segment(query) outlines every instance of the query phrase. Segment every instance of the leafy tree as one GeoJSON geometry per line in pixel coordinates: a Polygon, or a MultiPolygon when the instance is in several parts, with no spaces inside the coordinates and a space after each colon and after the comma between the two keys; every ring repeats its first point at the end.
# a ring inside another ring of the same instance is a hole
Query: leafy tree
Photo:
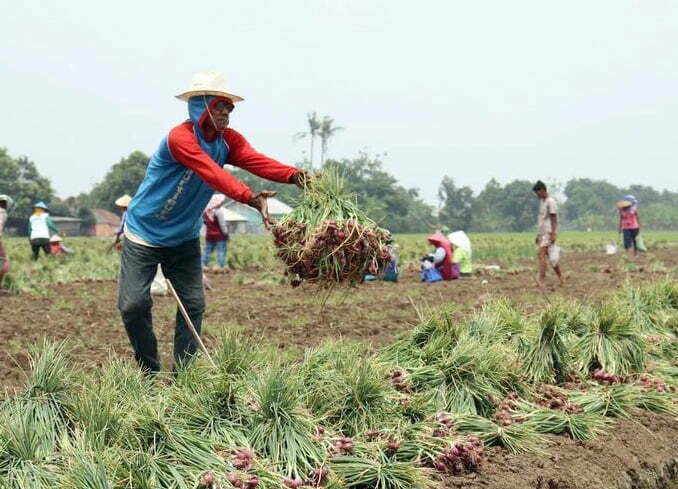
{"type": "Polygon", "coordinates": [[[49,206],[50,215],[54,216],[71,217],[75,217],[67,203],[63,201],[57,197],[53,199],[49,206]]]}
{"type": "Polygon", "coordinates": [[[565,186],[564,193],[567,199],[565,206],[569,221],[575,221],[589,214],[598,215],[614,215],[614,203],[621,194],[620,189],[604,180],[593,180],[585,178],[569,180],[565,186]]]}
{"type": "Polygon", "coordinates": [[[502,197],[502,185],[495,179],[491,179],[484,188],[474,200],[472,208],[473,216],[473,231],[488,232],[503,229],[505,222],[501,214],[499,207],[502,197]]]}
{"type": "Polygon", "coordinates": [[[538,200],[535,196],[532,190],[534,183],[526,180],[514,180],[503,187],[502,192],[502,199],[498,204],[501,214],[506,220],[507,226],[507,230],[514,231],[526,231],[534,229],[536,222],[538,207],[538,200]]]}
{"type": "Polygon", "coordinates": [[[76,216],[82,220],[81,229],[86,229],[92,226],[96,223],[96,219],[90,208],[84,207],[79,207],[76,216]]]}
{"type": "Polygon", "coordinates": [[[11,157],[5,148],[0,148],[0,194],[8,194],[13,198],[15,204],[10,213],[8,226],[15,227],[21,230],[25,229],[25,222],[32,212],[32,204],[39,200],[43,200],[49,205],[54,197],[54,192],[48,178],[40,175],[34,163],[24,156],[15,159],[11,157]]]}
{"type": "Polygon", "coordinates": [[[474,198],[472,189],[468,186],[460,187],[456,187],[452,178],[445,176],[442,181],[438,192],[438,196],[441,203],[439,211],[439,220],[441,225],[449,229],[450,231],[459,229],[468,231],[470,229],[473,217],[473,210],[474,198]]]}
{"type": "Polygon", "coordinates": [[[621,189],[620,194],[624,195],[629,194],[633,195],[644,207],[656,204],[661,204],[663,200],[661,193],[651,187],[642,185],[632,185],[627,188],[621,189]]]}
{"type": "Polygon", "coordinates": [[[640,209],[640,216],[641,226],[643,229],[664,230],[678,230],[678,210],[675,205],[663,203],[656,203],[640,209]]]}
{"type": "Polygon", "coordinates": [[[115,200],[122,195],[127,194],[133,196],[136,192],[139,185],[143,179],[149,161],[149,157],[140,151],[135,151],[112,166],[102,181],[95,186],[90,194],[88,203],[93,207],[106,209],[115,212],[119,210],[115,205],[115,200]]]}
{"type": "Polygon", "coordinates": [[[538,201],[532,191],[533,183],[525,180],[515,180],[503,186],[492,178],[486,185],[472,204],[473,220],[473,231],[528,231],[534,228],[538,206],[538,201]]]}

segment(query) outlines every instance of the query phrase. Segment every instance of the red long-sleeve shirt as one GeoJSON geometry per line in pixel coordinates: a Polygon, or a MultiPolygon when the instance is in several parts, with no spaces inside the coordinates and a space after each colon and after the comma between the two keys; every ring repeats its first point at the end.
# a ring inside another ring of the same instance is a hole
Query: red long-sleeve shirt
{"type": "MultiPolygon", "coordinates": [[[[250,188],[225,169],[220,167],[212,158],[203,151],[194,134],[192,122],[186,121],[170,131],[168,139],[168,147],[174,158],[180,163],[196,173],[209,185],[214,189],[239,202],[248,203],[251,199],[253,194],[250,188]]],[[[242,135],[233,129],[227,128],[223,133],[223,137],[229,148],[229,155],[226,163],[239,167],[265,179],[282,183],[289,183],[290,179],[298,170],[256,151],[242,135]]]]}

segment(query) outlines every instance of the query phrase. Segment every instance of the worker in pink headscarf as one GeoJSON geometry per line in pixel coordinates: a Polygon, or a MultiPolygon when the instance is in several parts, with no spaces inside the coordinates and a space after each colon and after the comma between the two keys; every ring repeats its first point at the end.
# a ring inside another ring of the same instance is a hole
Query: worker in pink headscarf
{"type": "Polygon", "coordinates": [[[227,245],[229,238],[229,234],[225,214],[225,210],[222,206],[226,196],[219,194],[214,194],[210,200],[203,213],[203,220],[206,229],[205,244],[202,259],[203,268],[207,267],[212,253],[216,250],[218,263],[221,268],[225,267],[226,261],[227,245]]]}
{"type": "Polygon", "coordinates": [[[458,268],[453,263],[453,255],[452,246],[445,235],[444,235],[439,231],[428,237],[428,242],[436,248],[432,255],[433,264],[442,276],[443,280],[451,280],[459,278],[459,273],[458,268]]]}

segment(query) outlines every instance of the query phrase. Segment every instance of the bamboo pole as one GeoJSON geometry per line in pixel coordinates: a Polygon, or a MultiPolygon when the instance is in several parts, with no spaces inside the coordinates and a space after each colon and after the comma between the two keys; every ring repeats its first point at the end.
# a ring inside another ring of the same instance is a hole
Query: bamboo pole
{"type": "Polygon", "coordinates": [[[213,367],[216,367],[216,365],[212,359],[201,338],[190,318],[177,293],[170,280],[166,278],[165,279],[169,289],[177,302],[179,308],[181,313],[186,321],[190,330],[199,346],[201,351],[205,354],[208,360],[213,367]]]}

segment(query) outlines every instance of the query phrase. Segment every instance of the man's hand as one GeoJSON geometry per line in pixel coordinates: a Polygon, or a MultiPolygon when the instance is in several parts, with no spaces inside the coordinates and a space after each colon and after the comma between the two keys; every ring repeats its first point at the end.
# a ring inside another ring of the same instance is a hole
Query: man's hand
{"type": "Polygon", "coordinates": [[[304,189],[309,183],[311,176],[309,172],[303,170],[299,170],[290,178],[289,183],[293,184],[302,189],[304,189]]]}
{"type": "Polygon", "coordinates": [[[549,239],[551,244],[554,244],[556,242],[556,238],[557,236],[556,232],[551,232],[549,235],[549,239]]]}
{"type": "Polygon", "coordinates": [[[273,197],[278,193],[275,191],[261,191],[253,196],[247,204],[258,210],[262,216],[263,223],[266,229],[270,229],[271,224],[272,225],[276,223],[271,219],[269,215],[268,210],[267,198],[273,197]]]}

